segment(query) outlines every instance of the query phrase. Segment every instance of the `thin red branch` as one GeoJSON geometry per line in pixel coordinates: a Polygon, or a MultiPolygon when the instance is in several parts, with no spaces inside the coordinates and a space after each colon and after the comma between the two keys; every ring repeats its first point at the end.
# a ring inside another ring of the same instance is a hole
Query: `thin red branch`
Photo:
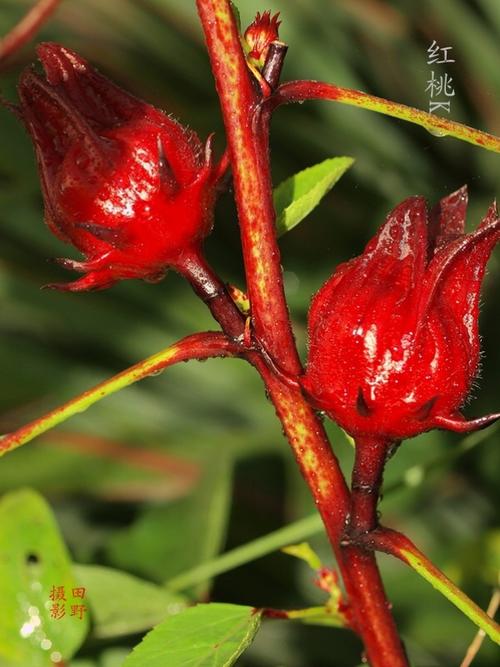
{"type": "Polygon", "coordinates": [[[434,135],[439,137],[450,136],[498,153],[500,152],[500,137],[490,134],[451,120],[433,114],[360,91],[317,81],[293,81],[282,84],[268,100],[265,105],[270,111],[283,104],[316,99],[333,101],[380,113],[422,126],[434,135]]]}
{"type": "Polygon", "coordinates": [[[214,181],[219,189],[226,180],[230,167],[230,157],[229,152],[226,148],[215,168],[214,181]]]}
{"type": "Polygon", "coordinates": [[[280,41],[275,41],[270,44],[268,53],[262,71],[262,76],[269,86],[270,90],[271,91],[275,90],[279,82],[285,58],[288,48],[286,44],[280,41]]]}
{"type": "Polygon", "coordinates": [[[119,373],[111,378],[88,390],[73,399],[5,436],[0,441],[0,456],[26,443],[77,413],[86,410],[89,406],[107,396],[146,377],[153,375],[174,364],[192,359],[206,359],[211,357],[228,356],[237,356],[241,354],[241,347],[220,332],[205,332],[187,336],[165,350],[142,361],[119,373]]]}
{"type": "Polygon", "coordinates": [[[380,527],[363,537],[359,538],[359,543],[365,545],[367,549],[372,549],[384,552],[394,556],[411,567],[451,602],[474,623],[484,630],[487,635],[498,644],[500,644],[500,625],[494,621],[443,573],[440,569],[431,562],[429,558],[416,547],[411,540],[401,533],[387,528],[380,527]]]}
{"type": "Polygon", "coordinates": [[[0,42],[0,65],[14,53],[20,49],[29,41],[50,17],[60,4],[61,0],[38,0],[35,5],[31,8],[17,24],[0,42]]]}

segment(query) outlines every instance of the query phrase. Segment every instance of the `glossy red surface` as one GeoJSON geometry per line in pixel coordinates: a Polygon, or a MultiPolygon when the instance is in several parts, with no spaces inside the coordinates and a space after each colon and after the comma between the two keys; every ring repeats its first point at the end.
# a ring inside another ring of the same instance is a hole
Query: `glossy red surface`
{"type": "Polygon", "coordinates": [[[86,274],[81,280],[55,287],[68,290],[104,289],[120,279],[139,278],[155,281],[163,277],[168,267],[175,266],[184,253],[192,251],[211,230],[214,195],[214,170],[211,164],[210,142],[204,147],[194,132],[186,129],[170,116],[125,92],[99,73],[77,54],[59,44],[45,43],[38,46],[38,56],[44,68],[45,78],[31,69],[24,72],[19,85],[22,116],[34,143],[41,177],[47,224],[59,238],[72,244],[85,255],[85,261],[60,260],[65,266],[86,274]]]}
{"type": "MultiPolygon", "coordinates": [[[[464,421],[459,411],[469,392],[477,372],[479,359],[478,310],[479,294],[486,263],[493,248],[500,238],[500,220],[493,204],[476,231],[470,235],[464,232],[468,192],[465,187],[444,198],[429,214],[423,197],[410,197],[392,211],[376,236],[369,242],[362,255],[340,266],[314,297],[309,314],[309,356],[303,387],[318,408],[324,410],[352,436],[369,436],[390,440],[401,440],[438,426],[458,430],[464,421]]],[[[486,425],[478,420],[475,428],[486,425]]]]}

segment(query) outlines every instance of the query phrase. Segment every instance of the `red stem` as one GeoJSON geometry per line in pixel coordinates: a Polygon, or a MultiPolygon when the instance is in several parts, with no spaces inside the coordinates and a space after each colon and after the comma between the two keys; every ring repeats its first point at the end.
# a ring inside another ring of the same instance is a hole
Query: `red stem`
{"type": "Polygon", "coordinates": [[[342,556],[344,568],[348,575],[350,596],[356,600],[354,616],[365,643],[368,658],[371,665],[389,665],[393,667],[406,667],[408,663],[387,599],[374,554],[369,549],[359,545],[358,540],[361,536],[369,534],[378,527],[377,508],[385,461],[393,443],[370,438],[356,438],[355,459],[352,476],[351,493],[351,512],[342,551],[342,556]]]}
{"type": "MultiPolygon", "coordinates": [[[[290,376],[300,374],[301,367],[294,341],[284,294],[279,252],[277,244],[270,172],[268,135],[270,115],[266,108],[262,114],[262,91],[256,82],[252,79],[243,54],[235,21],[228,0],[196,0],[207,43],[224,119],[232,165],[247,280],[256,340],[261,342],[277,366],[290,376]]],[[[339,466],[319,421],[299,390],[284,384],[263,361],[257,352],[246,355],[260,371],[300,467],[322,516],[330,541],[337,556],[355,621],[355,628],[363,639],[372,667],[407,667],[407,662],[392,619],[373,555],[362,548],[351,544],[344,549],[340,546],[347,516],[349,493],[339,466]]]]}
{"type": "Polygon", "coordinates": [[[451,136],[492,151],[500,153],[500,137],[481,131],[458,122],[434,115],[413,107],[398,103],[360,91],[334,85],[326,82],[300,80],[285,83],[278,87],[274,93],[265,104],[266,109],[272,110],[283,104],[316,99],[333,101],[352,106],[362,108],[417,124],[425,128],[437,136],[451,136]]]}
{"type": "Polygon", "coordinates": [[[176,265],[176,270],[188,280],[194,291],[209,308],[214,318],[221,326],[226,334],[236,341],[243,342],[245,323],[245,318],[231,298],[225,285],[206,262],[199,248],[195,248],[189,253],[185,253],[176,265]]]}
{"type": "MultiPolygon", "coordinates": [[[[261,376],[291,445],[302,473],[311,489],[331,542],[337,550],[344,530],[349,500],[349,492],[338,462],[331,448],[322,424],[318,420],[314,411],[304,399],[298,386],[278,373],[273,363],[262,348],[259,340],[254,336],[251,341],[252,346],[248,348],[241,347],[242,355],[257,369],[261,376]]],[[[199,252],[185,257],[177,269],[191,284],[195,292],[206,304],[227,335],[240,342],[244,339],[246,317],[240,312],[231,298],[224,284],[209,266],[199,252]]]]}
{"type": "Polygon", "coordinates": [[[391,444],[387,442],[371,438],[356,438],[355,451],[355,459],[352,476],[351,493],[351,506],[349,536],[353,538],[373,530],[378,526],[377,507],[383,475],[384,467],[391,444]]]}
{"type": "Polygon", "coordinates": [[[132,366],[72,399],[66,403],[12,432],[0,439],[0,456],[20,446],[46,431],[70,415],[81,411],[104,396],[117,391],[117,387],[127,386],[137,381],[163,370],[173,364],[192,359],[204,359],[221,356],[241,356],[242,348],[220,332],[205,332],[190,335],[180,340],[169,348],[169,355],[155,355],[132,366]],[[61,419],[62,414],[67,416],[61,419]],[[113,385],[115,389],[110,390],[113,385]]]}
{"type": "Polygon", "coordinates": [[[362,539],[363,544],[369,549],[382,551],[394,556],[411,567],[417,572],[442,594],[450,600],[457,608],[477,625],[496,643],[500,644],[500,626],[477,605],[440,570],[404,535],[396,531],[380,527],[362,539]]]}
{"type": "Polygon", "coordinates": [[[232,166],[236,200],[241,229],[242,246],[244,255],[248,294],[252,305],[252,322],[257,336],[278,364],[289,374],[297,374],[301,371],[300,361],[294,344],[284,292],[279,250],[276,242],[275,219],[269,161],[268,131],[266,127],[254,128],[255,113],[262,100],[261,88],[250,72],[241,48],[240,39],[230,7],[227,0],[197,0],[198,10],[202,21],[223,114],[232,166]]]}
{"type": "MultiPolygon", "coordinates": [[[[407,663],[391,616],[374,556],[370,551],[351,543],[341,546],[342,538],[345,534],[349,499],[349,493],[337,460],[330,446],[323,428],[312,409],[304,400],[299,389],[282,380],[268,364],[258,341],[253,337],[251,348],[242,348],[242,354],[260,373],[294,453],[302,473],[314,497],[338,562],[352,607],[349,614],[354,628],[363,638],[371,664],[375,667],[386,665],[406,667],[407,663]]],[[[198,250],[184,256],[177,269],[191,284],[195,292],[206,304],[225,332],[235,340],[243,341],[246,318],[234,304],[224,284],[207,263],[198,250]]],[[[367,447],[357,447],[357,452],[363,451],[366,455],[358,455],[353,474],[354,485],[353,496],[358,497],[350,512],[361,522],[363,516],[376,516],[377,493],[366,494],[355,487],[366,489],[369,479],[380,485],[381,474],[377,474],[372,464],[376,463],[377,443],[363,442],[367,447]],[[365,498],[369,498],[370,510],[366,504],[365,498]]],[[[383,454],[378,457],[382,466],[388,449],[384,448],[383,454]]]]}
{"type": "Polygon", "coordinates": [[[391,606],[386,596],[375,557],[371,551],[354,545],[345,545],[342,550],[342,570],[346,587],[353,609],[355,628],[360,635],[364,643],[369,664],[373,667],[409,667],[404,647],[399,637],[396,625],[390,611],[391,606]]]}

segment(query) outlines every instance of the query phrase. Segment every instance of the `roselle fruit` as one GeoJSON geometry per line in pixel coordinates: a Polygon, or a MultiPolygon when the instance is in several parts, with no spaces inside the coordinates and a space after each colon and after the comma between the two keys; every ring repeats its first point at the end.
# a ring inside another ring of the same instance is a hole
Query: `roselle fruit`
{"type": "Polygon", "coordinates": [[[31,68],[24,72],[19,84],[20,113],[34,144],[41,179],[47,225],[60,239],[73,245],[85,255],[85,261],[59,260],[64,266],[86,274],[73,283],[52,286],[71,291],[105,288],[122,279],[137,278],[153,281],[161,279],[169,267],[175,267],[187,253],[197,252],[201,242],[212,228],[215,171],[211,162],[210,139],[204,147],[195,133],[185,128],[170,116],[124,91],[98,72],[85,60],[70,49],[54,43],[43,43],[36,49],[46,76],[39,75],[31,68]]]}
{"type": "Polygon", "coordinates": [[[494,203],[477,229],[469,235],[464,232],[468,191],[465,187],[444,198],[429,214],[423,197],[409,197],[395,208],[361,255],[339,266],[315,296],[309,312],[309,349],[307,367],[302,386],[317,408],[323,410],[352,436],[395,442],[436,427],[459,431],[482,428],[498,418],[494,415],[467,422],[460,412],[478,371],[480,348],[478,329],[478,302],[486,263],[493,248],[500,238],[500,221],[494,203]]]}

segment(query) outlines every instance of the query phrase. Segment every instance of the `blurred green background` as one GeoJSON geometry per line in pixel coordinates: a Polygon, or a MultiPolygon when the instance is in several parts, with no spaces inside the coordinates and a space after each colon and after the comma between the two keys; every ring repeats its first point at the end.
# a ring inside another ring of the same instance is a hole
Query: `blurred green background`
{"type": "MultiPolygon", "coordinates": [[[[104,401],[45,436],[0,460],[0,492],[30,485],[49,499],[75,562],[108,564],[159,583],[224,549],[239,545],[311,512],[312,506],[256,373],[237,360],[214,360],[178,366],[104,401]],[[129,451],[148,451],[153,464],[135,461],[129,451]]],[[[51,257],[76,255],[52,236],[43,223],[41,199],[31,144],[19,123],[6,110],[0,110],[0,433],[11,430],[192,331],[214,328],[211,318],[178,276],[171,274],[158,286],[130,280],[103,292],[74,295],[40,290],[41,285],[75,277],[47,261],[51,257]]],[[[500,157],[453,139],[435,138],[420,128],[345,106],[316,102],[280,109],[273,120],[272,160],[275,183],[308,165],[339,154],[355,157],[355,165],[307,220],[281,240],[282,260],[295,331],[302,354],[305,349],[305,323],[309,299],[338,263],[359,253],[392,207],[407,195],[424,194],[431,202],[467,183],[470,189],[469,226],[474,228],[499,190],[500,157]]],[[[454,77],[450,118],[500,135],[500,3],[496,0],[398,0],[274,0],[263,5],[252,0],[240,0],[242,23],[247,26],[257,10],[281,11],[281,37],[290,45],[283,78],[320,78],[425,109],[429,102],[427,49],[432,40],[451,48],[456,63],[433,67],[454,77]]],[[[55,40],[77,50],[122,86],[174,114],[204,137],[216,130],[219,150],[223,147],[223,128],[193,1],[183,0],[65,0],[51,22],[41,31],[40,40],[55,40]]],[[[500,564],[500,534],[496,512],[500,498],[498,433],[493,430],[480,446],[421,480],[413,474],[414,486],[386,495],[381,506],[385,523],[403,530],[482,606],[487,605],[500,564]]],[[[449,667],[459,665],[476,629],[415,574],[394,561],[380,557],[389,595],[415,667],[449,667]]],[[[238,664],[249,667],[352,667],[360,663],[360,645],[348,632],[268,621],[238,664]]],[[[275,607],[303,607],[323,600],[304,565],[278,552],[222,576],[198,593],[213,600],[275,607]]],[[[500,409],[500,346],[500,254],[491,259],[483,293],[481,320],[484,354],[480,382],[466,414],[473,416],[500,409]]],[[[244,287],[233,200],[230,192],[220,199],[215,230],[206,245],[207,254],[223,279],[244,287]]],[[[389,484],[420,463],[455,450],[460,437],[436,431],[403,444],[385,476],[389,484]]],[[[73,667],[118,667],[139,635],[104,641],[89,637],[73,667]]],[[[16,78],[35,57],[32,43],[13,58],[0,76],[3,95],[14,101],[16,78]]],[[[22,0],[0,0],[0,33],[5,34],[32,3],[22,0]]],[[[334,447],[348,471],[353,455],[347,442],[330,423],[334,447]]],[[[479,667],[499,665],[499,653],[488,640],[473,664],[479,667]]],[[[325,540],[312,540],[327,563],[331,562],[325,540]]]]}

